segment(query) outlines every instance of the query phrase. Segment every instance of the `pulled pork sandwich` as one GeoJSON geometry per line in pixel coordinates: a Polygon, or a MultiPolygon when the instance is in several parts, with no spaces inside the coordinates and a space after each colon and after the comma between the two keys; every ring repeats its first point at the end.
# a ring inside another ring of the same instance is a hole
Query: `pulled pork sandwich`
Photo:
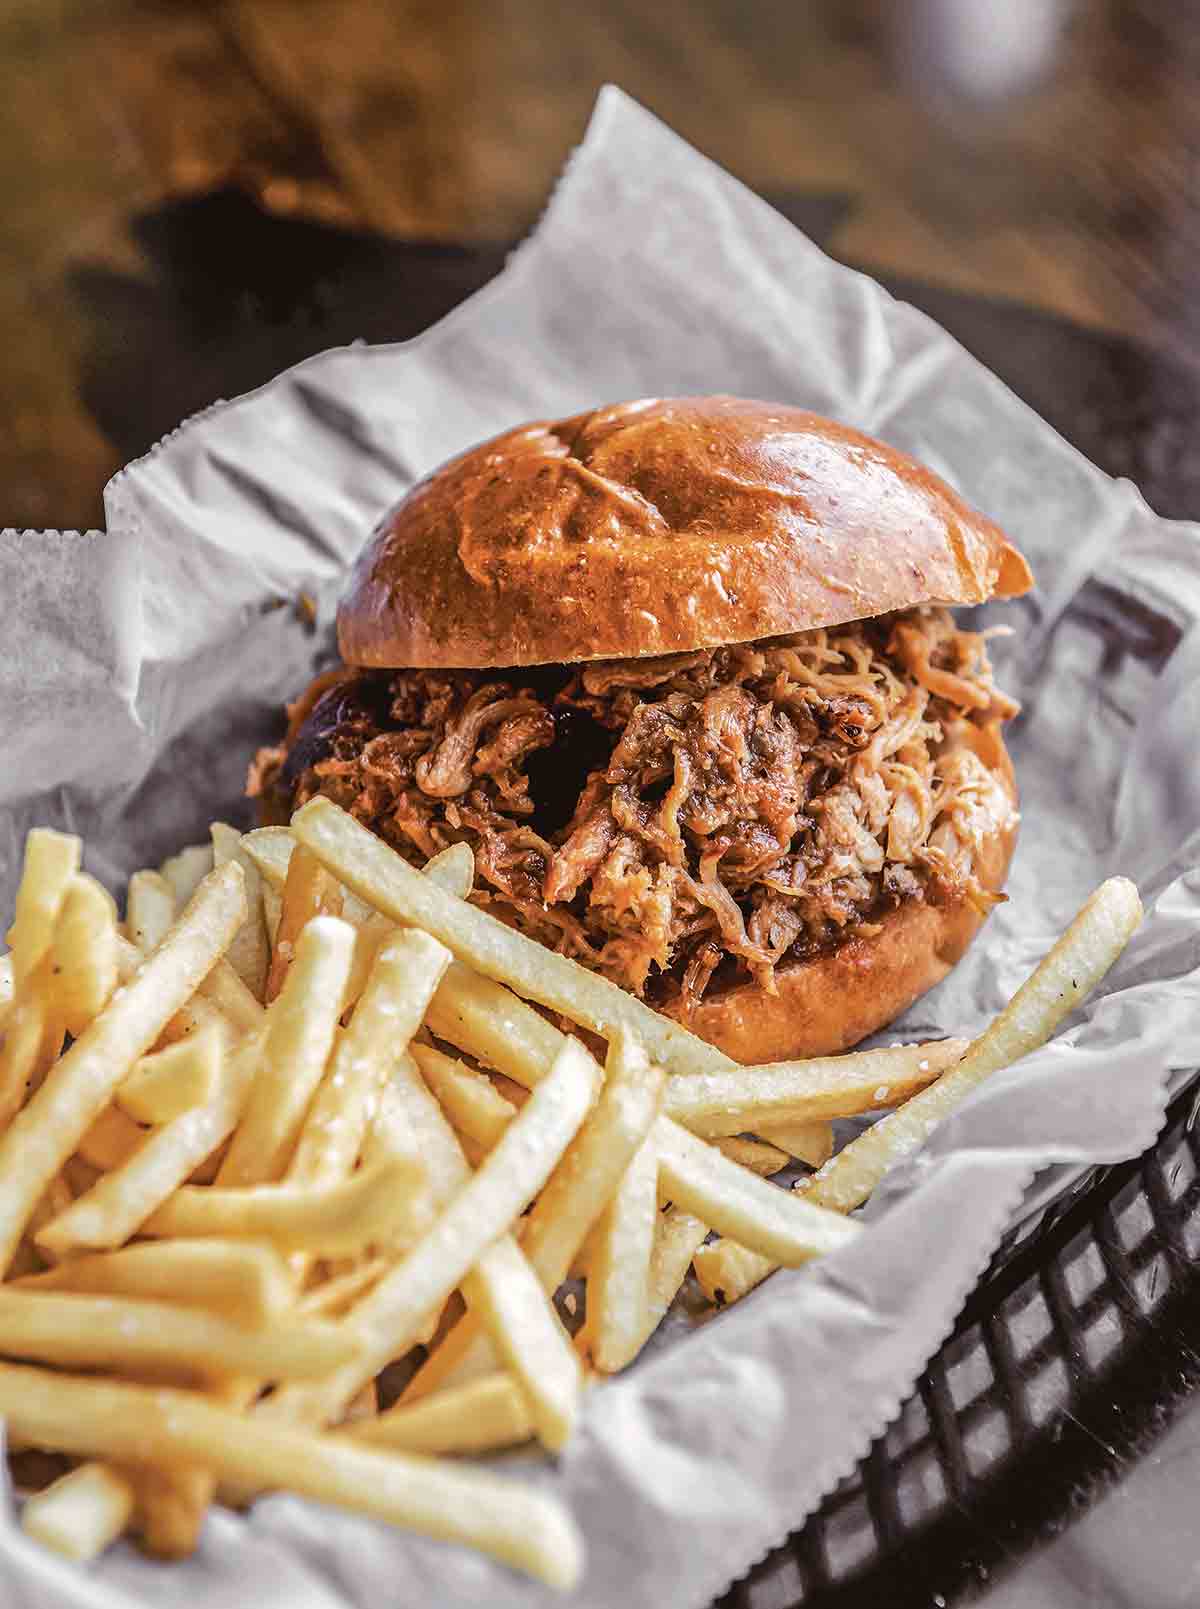
{"type": "Polygon", "coordinates": [[[358,560],[337,618],[343,664],[318,678],[294,706],[283,746],[260,753],[250,779],[269,820],[282,820],[314,793],[329,796],[416,864],[457,840],[476,852],[478,900],[507,922],[611,978],[744,1062],[840,1051],[883,1025],[948,973],[999,896],[1017,828],[1016,789],[1001,730],[1017,706],[994,685],[984,635],[959,628],[947,608],[1027,591],[1031,573],[1005,535],[916,462],[863,435],[807,412],[724,396],[638,401],[513,430],[460,456],[417,485],[384,520],[358,560]]]}

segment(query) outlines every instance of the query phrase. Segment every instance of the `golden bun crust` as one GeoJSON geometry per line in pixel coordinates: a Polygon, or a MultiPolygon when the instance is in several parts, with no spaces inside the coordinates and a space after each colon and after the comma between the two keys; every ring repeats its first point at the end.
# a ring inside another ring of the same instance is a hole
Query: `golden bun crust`
{"type": "MultiPolygon", "coordinates": [[[[937,907],[908,900],[885,915],[874,937],[852,936],[832,953],[777,969],[775,996],[750,983],[704,999],[686,1023],[691,1030],[739,1062],[749,1064],[835,1054],[847,1050],[903,1013],[917,999],[943,979],[965,952],[985,919],[974,906],[964,900],[937,907]]],[[[1017,818],[985,842],[974,863],[979,884],[993,893],[1002,888],[1016,842],[1017,818]]],[[[1011,762],[996,728],[973,729],[974,745],[1004,784],[1015,808],[1017,797],[1011,762]]]]}
{"type": "Polygon", "coordinates": [[[1032,579],[1025,561],[996,525],[968,507],[943,481],[912,459],[864,435],[806,411],[728,396],[630,401],[563,420],[527,424],[463,453],[413,488],[381,524],[354,567],[338,616],[339,648],[346,663],[367,666],[472,668],[656,655],[751,640],[865,618],[923,603],[968,604],[1027,591],[1032,579]]]}

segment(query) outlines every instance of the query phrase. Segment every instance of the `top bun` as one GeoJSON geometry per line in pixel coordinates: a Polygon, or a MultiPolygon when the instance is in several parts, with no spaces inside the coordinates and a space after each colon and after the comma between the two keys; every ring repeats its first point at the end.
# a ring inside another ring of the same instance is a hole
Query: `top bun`
{"type": "Polygon", "coordinates": [[[806,411],[726,396],[639,400],[511,430],[459,456],[416,485],[384,520],[357,560],[338,617],[339,648],[347,664],[384,667],[498,667],[666,654],[808,630],[928,603],[969,604],[1026,591],[1033,581],[1024,559],[999,529],[918,462],[852,429],[806,411]]]}

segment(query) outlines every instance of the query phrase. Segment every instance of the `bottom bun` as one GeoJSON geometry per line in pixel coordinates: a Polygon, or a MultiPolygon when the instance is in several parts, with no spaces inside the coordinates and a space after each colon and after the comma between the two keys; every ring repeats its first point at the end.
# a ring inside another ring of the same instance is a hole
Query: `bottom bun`
{"type": "MultiPolygon", "coordinates": [[[[750,1064],[841,1053],[888,1024],[948,974],[969,946],[986,917],[965,899],[937,907],[910,900],[883,915],[875,935],[852,937],[827,954],[776,969],[776,995],[751,982],[704,998],[688,1017],[674,1007],[666,1011],[738,1062],[750,1064]]],[[[1002,888],[1015,844],[1016,820],[985,842],[976,858],[975,873],[981,886],[992,893],[1002,888]]],[[[1016,804],[1016,787],[1007,753],[996,740],[986,759],[1016,804]]]]}

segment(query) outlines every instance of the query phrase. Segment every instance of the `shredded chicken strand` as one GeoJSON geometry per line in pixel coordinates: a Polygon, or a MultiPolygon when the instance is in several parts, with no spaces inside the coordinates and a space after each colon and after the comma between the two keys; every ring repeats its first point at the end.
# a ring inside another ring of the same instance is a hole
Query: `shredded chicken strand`
{"type": "Polygon", "coordinates": [[[1014,816],[1009,794],[962,734],[1011,717],[1018,707],[994,686],[984,633],[963,632],[945,609],[931,607],[791,636],[664,657],[503,671],[336,671],[296,704],[285,745],[261,752],[251,770],[250,790],[278,800],[282,815],[316,793],[327,794],[416,862],[459,840],[475,850],[480,888],[474,897],[511,924],[660,1003],[674,995],[692,1010],[712,981],[750,978],[771,992],[777,966],[833,947],[852,931],[873,932],[882,913],[904,900],[967,901],[983,911],[996,900],[975,877],[979,848],[1014,816]]]}

